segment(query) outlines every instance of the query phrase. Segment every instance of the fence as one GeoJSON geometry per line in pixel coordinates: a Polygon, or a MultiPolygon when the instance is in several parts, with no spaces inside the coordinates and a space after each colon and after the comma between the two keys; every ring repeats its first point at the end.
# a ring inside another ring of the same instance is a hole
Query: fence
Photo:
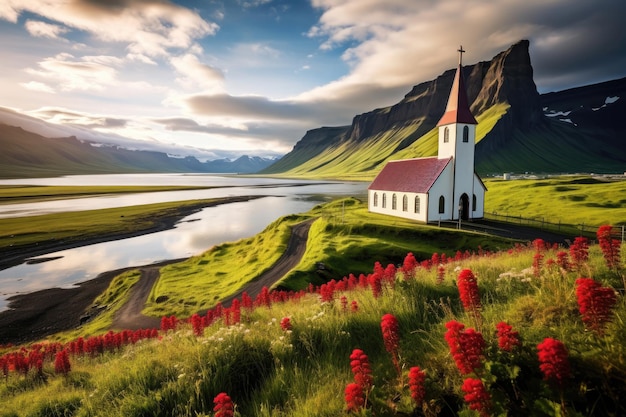
{"type": "MultiPolygon", "coordinates": [[[[527,218],[520,216],[501,215],[496,212],[490,213],[484,212],[484,218],[492,220],[510,223],[527,226],[543,230],[559,233],[564,233],[587,237],[592,239],[596,239],[596,231],[601,226],[597,225],[580,224],[574,225],[560,222],[556,223],[544,220],[546,218],[527,218]]],[[[613,227],[613,233],[617,239],[625,240],[625,225],[613,227]]]]}

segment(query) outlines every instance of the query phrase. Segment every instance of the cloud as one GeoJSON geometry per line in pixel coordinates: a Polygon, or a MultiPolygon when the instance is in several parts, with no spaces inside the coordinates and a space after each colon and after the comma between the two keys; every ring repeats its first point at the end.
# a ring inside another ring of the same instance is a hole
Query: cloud
{"type": "Polygon", "coordinates": [[[60,2],[56,0],[2,0],[6,3],[0,6],[0,18],[14,22],[22,11],[26,11],[75,29],[85,31],[106,42],[125,42],[130,53],[152,57],[167,55],[169,49],[187,49],[198,39],[216,33],[220,27],[215,23],[205,21],[195,11],[164,0],[74,0],[70,2],[60,2]]]}
{"type": "Polygon", "coordinates": [[[170,61],[174,67],[183,77],[176,80],[187,89],[191,89],[198,85],[204,90],[211,91],[223,91],[224,75],[221,70],[200,62],[197,56],[189,53],[181,56],[171,58],[170,61]]]}
{"type": "Polygon", "coordinates": [[[51,24],[45,22],[32,20],[27,20],[25,23],[25,27],[28,32],[33,36],[37,37],[41,37],[54,39],[58,39],[60,35],[68,32],[70,30],[65,27],[59,25],[51,24]]]}
{"type": "Polygon", "coordinates": [[[68,53],[62,53],[53,57],[47,58],[38,63],[39,69],[28,68],[27,72],[32,75],[38,76],[52,81],[58,83],[60,89],[64,91],[81,90],[102,90],[108,85],[116,84],[116,80],[117,70],[113,67],[121,65],[122,60],[118,58],[110,56],[86,56],[78,59],[68,53]]]}
{"type": "Polygon", "coordinates": [[[55,90],[49,86],[43,83],[34,81],[31,81],[27,83],[20,83],[21,86],[29,90],[40,92],[48,93],[52,94],[55,93],[55,90]]]}

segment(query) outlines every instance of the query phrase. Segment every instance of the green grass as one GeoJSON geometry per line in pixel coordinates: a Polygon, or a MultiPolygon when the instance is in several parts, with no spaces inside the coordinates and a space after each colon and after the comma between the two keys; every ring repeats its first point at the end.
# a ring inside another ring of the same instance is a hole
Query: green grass
{"type": "Polygon", "coordinates": [[[507,181],[493,178],[485,179],[485,183],[488,189],[485,199],[485,211],[489,213],[496,212],[501,215],[518,216],[548,221],[552,223],[563,223],[575,225],[584,224],[594,226],[599,226],[604,224],[619,225],[626,224],[626,179],[612,181],[583,176],[562,176],[545,179],[524,179],[507,181]]]}
{"type": "MultiPolygon", "coordinates": [[[[220,392],[227,392],[235,403],[238,416],[335,416],[345,414],[344,389],[352,379],[349,356],[356,347],[368,354],[375,383],[369,399],[369,409],[358,415],[415,415],[415,406],[411,403],[407,382],[408,368],[419,365],[426,372],[427,414],[477,416],[464,404],[461,388],[464,378],[455,367],[444,338],[446,321],[456,320],[481,332],[486,341],[486,365],[480,376],[490,386],[495,414],[506,411],[530,415],[558,415],[562,403],[570,415],[620,415],[625,411],[619,399],[626,395],[626,302],[620,293],[614,316],[603,337],[584,330],[577,307],[573,282],[579,274],[545,266],[539,276],[521,272],[532,265],[534,248],[520,247],[516,249],[447,263],[443,282],[437,283],[436,269],[419,269],[414,279],[407,280],[399,273],[393,285],[387,283],[379,299],[367,288],[335,293],[333,302],[321,302],[317,294],[309,294],[295,300],[257,308],[243,315],[243,324],[227,326],[220,320],[204,330],[204,336],[194,337],[188,324],[163,334],[161,340],[146,340],[100,356],[71,357],[72,370],[66,378],[54,374],[50,360],[45,362],[43,379],[30,372],[26,377],[12,373],[0,385],[1,415],[149,416],[205,416],[212,415],[213,399],[220,392]],[[563,392],[542,380],[535,346],[547,336],[561,340],[568,348],[572,374],[563,392]],[[462,309],[455,280],[459,268],[469,268],[477,275],[482,307],[480,320],[462,309]],[[381,338],[380,319],[386,313],[394,314],[400,325],[400,362],[404,370],[401,380],[395,371],[381,338]],[[494,325],[504,319],[520,333],[522,348],[507,355],[498,349],[494,325]],[[343,311],[339,297],[358,302],[359,312],[343,311]],[[290,317],[294,329],[285,333],[278,325],[282,317],[290,317]]],[[[605,267],[598,246],[592,246],[585,271],[605,285],[624,286],[620,276],[605,267]]],[[[555,250],[544,252],[545,260],[554,259],[555,250]]],[[[371,263],[379,259],[372,255],[371,263]]]]}
{"type": "Polygon", "coordinates": [[[291,226],[308,218],[317,218],[311,228],[305,254],[301,262],[276,285],[280,288],[294,290],[306,288],[309,283],[321,284],[331,277],[369,271],[373,266],[372,257],[386,263],[400,263],[408,251],[413,251],[416,256],[430,256],[433,252],[446,253],[453,256],[458,247],[474,249],[480,247],[495,250],[513,245],[512,241],[481,234],[442,229],[392,217],[369,213],[365,203],[355,199],[344,199],[318,206],[305,214],[287,216],[272,223],[261,233],[253,237],[219,245],[202,254],[160,269],[161,275],[149,297],[144,314],[159,317],[170,314],[187,317],[196,312],[212,308],[219,300],[237,292],[247,283],[252,281],[275,263],[285,250],[290,233],[291,226]],[[323,273],[318,269],[323,264],[323,273]]]}
{"type": "Polygon", "coordinates": [[[185,186],[30,186],[16,185],[14,186],[0,186],[0,204],[9,204],[28,203],[61,199],[89,197],[97,195],[151,192],[170,191],[182,191],[213,188],[211,187],[185,186]]]}
{"type": "Polygon", "coordinates": [[[59,213],[24,217],[0,219],[0,250],[31,246],[37,244],[53,242],[60,243],[68,243],[98,238],[108,235],[120,236],[127,233],[132,233],[149,230],[161,224],[163,218],[174,216],[185,210],[190,210],[203,207],[220,199],[207,199],[205,200],[192,200],[141,205],[106,209],[59,213]]]}

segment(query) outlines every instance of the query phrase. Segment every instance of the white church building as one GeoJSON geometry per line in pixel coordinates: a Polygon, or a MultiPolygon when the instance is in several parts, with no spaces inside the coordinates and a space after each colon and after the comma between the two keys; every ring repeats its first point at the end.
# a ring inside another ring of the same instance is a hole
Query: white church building
{"type": "Polygon", "coordinates": [[[389,161],[368,188],[368,208],[370,212],[402,217],[424,222],[470,220],[482,218],[484,214],[484,200],[487,189],[474,168],[475,138],[477,122],[470,110],[462,72],[462,53],[466,52],[460,47],[459,52],[459,62],[445,112],[438,124],[438,157],[431,157],[389,161]]]}

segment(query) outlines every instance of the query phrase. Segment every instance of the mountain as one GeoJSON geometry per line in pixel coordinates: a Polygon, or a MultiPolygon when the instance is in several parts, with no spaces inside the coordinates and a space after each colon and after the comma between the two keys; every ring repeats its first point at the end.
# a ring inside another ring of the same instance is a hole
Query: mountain
{"type": "MultiPolygon", "coordinates": [[[[528,40],[522,40],[490,60],[463,67],[469,101],[473,112],[479,122],[477,129],[476,170],[483,175],[507,172],[624,172],[626,165],[626,142],[623,126],[616,115],[625,114],[626,79],[554,93],[540,95],[534,82],[528,40]],[[554,116],[568,113],[571,120],[554,116]]],[[[274,174],[305,175],[311,177],[365,178],[375,176],[387,160],[431,156],[437,153],[437,123],[444,111],[456,69],[449,69],[434,80],[418,84],[397,104],[355,116],[350,126],[326,127],[309,131],[295,146],[292,151],[261,173],[274,174]]]]}
{"type": "Polygon", "coordinates": [[[275,160],[263,158],[243,156],[233,161],[223,160],[202,162],[191,156],[180,158],[173,157],[162,152],[126,149],[115,145],[107,145],[79,139],[75,137],[48,138],[18,127],[0,124],[0,178],[40,177],[65,175],[119,173],[158,172],[195,172],[218,173],[254,173],[272,164],[275,160]]]}

